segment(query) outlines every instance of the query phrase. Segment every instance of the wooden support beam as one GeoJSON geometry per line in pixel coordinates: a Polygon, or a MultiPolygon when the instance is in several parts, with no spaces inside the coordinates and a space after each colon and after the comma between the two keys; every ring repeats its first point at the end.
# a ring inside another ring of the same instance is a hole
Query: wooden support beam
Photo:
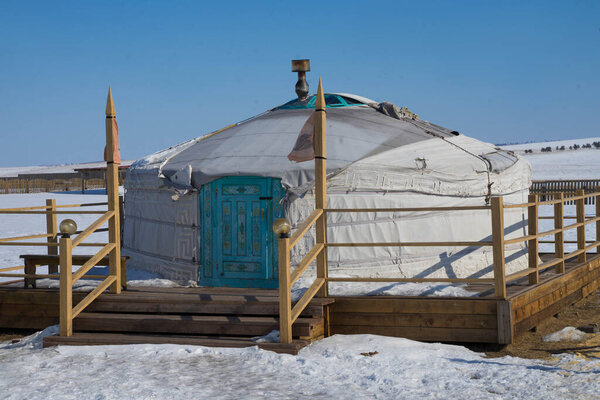
{"type": "MultiPolygon", "coordinates": [[[[57,243],[58,239],[57,238],[58,228],[57,221],[57,217],[55,213],[56,209],[56,199],[47,199],[46,202],[47,209],[46,210],[46,214],[47,234],[51,236],[48,236],[47,241],[49,243],[57,243]]],[[[58,247],[49,246],[47,250],[47,255],[58,255],[58,247]]],[[[58,272],[58,265],[54,264],[48,265],[48,270],[49,274],[56,273],[58,272]]]]}
{"type": "Polygon", "coordinates": [[[530,194],[528,197],[528,202],[534,204],[528,208],[528,235],[534,235],[532,239],[528,241],[528,266],[530,270],[529,279],[529,285],[536,285],[539,281],[539,275],[537,267],[538,263],[538,208],[537,204],[538,200],[538,196],[534,194],[530,194]]]}
{"type": "Polygon", "coordinates": [[[118,169],[120,163],[120,159],[115,159],[113,149],[119,145],[114,141],[118,134],[115,120],[116,114],[111,90],[109,89],[106,111],[106,158],[107,166],[106,173],[108,206],[108,210],[113,212],[112,216],[109,220],[109,243],[114,243],[115,246],[109,255],[109,274],[116,277],[116,281],[111,285],[110,289],[112,293],[121,293],[121,285],[120,226],[118,169]]]}
{"type": "Polygon", "coordinates": [[[72,239],[62,237],[59,242],[60,246],[60,294],[60,336],[71,336],[73,331],[72,326],[72,239]]]}
{"type": "MultiPolygon", "coordinates": [[[[597,196],[596,194],[595,200],[595,204],[596,218],[600,218],[600,187],[597,187],[596,190],[597,196]]],[[[596,241],[600,241],[600,220],[596,220],[596,241]]],[[[600,254],[600,248],[599,246],[596,250],[597,253],[600,254]]]]}
{"type": "Polygon", "coordinates": [[[492,213],[491,212],[492,224],[493,254],[495,289],[495,295],[500,298],[506,298],[506,287],[505,264],[504,233],[504,219],[503,198],[499,196],[495,197],[492,197],[491,201],[492,213]]]}
{"type": "Polygon", "coordinates": [[[512,312],[511,303],[508,301],[497,301],[497,318],[498,340],[498,344],[511,344],[515,335],[514,328],[514,324],[512,316],[512,312]]]}
{"type": "Polygon", "coordinates": [[[287,344],[292,342],[291,302],[290,273],[290,238],[279,238],[278,241],[279,273],[279,313],[280,335],[280,343],[287,344]]]}
{"type": "Polygon", "coordinates": [[[564,204],[563,202],[564,194],[561,192],[554,194],[554,200],[561,200],[554,204],[554,228],[561,230],[554,235],[555,249],[555,257],[562,260],[556,265],[556,272],[560,274],[565,273],[564,250],[564,233],[563,229],[564,225],[564,204]]]}
{"type": "MultiPolygon", "coordinates": [[[[319,81],[315,105],[314,132],[315,172],[315,209],[323,210],[327,208],[326,155],[326,106],[321,78],[319,81]]],[[[326,248],[317,255],[317,278],[325,279],[325,284],[320,287],[318,293],[319,297],[328,297],[328,287],[326,280],[328,275],[327,266],[327,250],[326,248]]],[[[327,245],[327,223],[326,214],[322,213],[316,222],[316,243],[327,245]]]]}
{"type": "MultiPolygon", "coordinates": [[[[585,249],[585,226],[583,223],[585,222],[585,213],[584,192],[583,188],[576,191],[576,209],[577,223],[583,225],[577,226],[577,244],[578,250],[585,249]]],[[[578,262],[586,262],[586,255],[584,251],[578,255],[578,262]]]]}

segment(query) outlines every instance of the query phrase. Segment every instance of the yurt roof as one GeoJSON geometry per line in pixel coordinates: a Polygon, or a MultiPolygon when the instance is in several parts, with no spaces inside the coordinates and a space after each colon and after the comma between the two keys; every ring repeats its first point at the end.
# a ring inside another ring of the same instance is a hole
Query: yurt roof
{"type": "MultiPolygon", "coordinates": [[[[376,102],[357,95],[341,93],[325,94],[327,105],[327,173],[335,173],[351,167],[363,165],[377,166],[395,171],[402,169],[429,179],[442,173],[444,181],[484,179],[484,187],[490,184],[481,174],[498,174],[510,168],[520,160],[517,156],[458,133],[414,117],[394,118],[377,110],[376,102]],[[404,148],[408,151],[409,157],[402,157],[404,148]],[[436,170],[427,171],[427,166],[435,166],[436,170]],[[451,154],[451,160],[444,161],[447,154],[451,154]],[[418,159],[426,160],[422,166],[418,159]]],[[[287,157],[294,145],[301,129],[314,109],[314,94],[303,103],[293,100],[259,115],[221,130],[144,158],[135,163],[130,170],[133,180],[136,174],[158,168],[158,174],[167,184],[182,188],[198,188],[207,183],[224,176],[258,176],[282,178],[282,183],[289,188],[300,188],[310,184],[314,176],[314,162],[292,162],[287,157]]],[[[523,160],[519,175],[527,175],[530,167],[523,160]]],[[[528,183],[530,176],[520,178],[519,187],[528,183]]]]}

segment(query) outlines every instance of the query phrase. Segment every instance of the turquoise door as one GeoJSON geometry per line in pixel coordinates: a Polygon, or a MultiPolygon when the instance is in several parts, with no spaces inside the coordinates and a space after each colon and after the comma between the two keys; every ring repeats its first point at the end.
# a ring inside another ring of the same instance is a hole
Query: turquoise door
{"type": "Polygon", "coordinates": [[[280,201],[284,193],[279,179],[256,177],[224,177],[204,186],[201,195],[202,222],[201,255],[202,265],[199,272],[199,285],[216,286],[274,288],[278,287],[277,260],[277,243],[271,228],[273,221],[283,214],[280,201]]]}

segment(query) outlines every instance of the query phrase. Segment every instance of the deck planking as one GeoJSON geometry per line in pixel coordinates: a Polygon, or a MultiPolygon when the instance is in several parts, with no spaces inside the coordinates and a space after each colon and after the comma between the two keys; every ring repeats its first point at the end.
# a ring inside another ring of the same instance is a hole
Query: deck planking
{"type": "MultiPolygon", "coordinates": [[[[469,289],[478,292],[479,296],[466,298],[450,297],[383,296],[340,296],[314,299],[301,316],[294,331],[295,339],[293,344],[279,350],[294,353],[311,341],[333,334],[375,334],[408,338],[421,341],[511,343],[516,337],[600,288],[600,256],[588,253],[588,262],[579,265],[574,259],[566,263],[566,274],[557,274],[553,267],[540,273],[540,284],[530,286],[526,276],[507,285],[507,299],[494,298],[492,285],[468,285],[469,289]]],[[[119,294],[104,293],[73,322],[81,331],[68,338],[53,337],[47,340],[47,345],[56,344],[181,343],[241,347],[257,345],[244,335],[260,335],[278,327],[278,294],[277,290],[225,288],[184,287],[170,288],[136,287],[119,294]]],[[[41,329],[58,323],[59,308],[58,289],[28,289],[0,286],[0,328],[41,329]]],[[[79,301],[87,293],[73,292],[74,302],[79,301]]],[[[261,348],[275,348],[268,343],[261,348]]],[[[542,255],[543,261],[553,255],[542,255]]]]}

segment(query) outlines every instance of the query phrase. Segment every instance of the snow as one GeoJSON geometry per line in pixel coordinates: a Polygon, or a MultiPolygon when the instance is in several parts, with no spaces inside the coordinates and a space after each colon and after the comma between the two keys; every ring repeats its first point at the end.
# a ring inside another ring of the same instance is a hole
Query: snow
{"type": "MultiPolygon", "coordinates": [[[[57,399],[264,399],[414,399],[418,398],[443,399],[498,399],[597,398],[600,391],[600,362],[564,353],[549,361],[505,357],[491,359],[460,346],[418,342],[405,339],[366,335],[336,335],[314,343],[300,351],[297,356],[278,354],[253,347],[242,349],[232,349],[179,345],[144,345],[41,348],[41,333],[15,344],[8,342],[0,344],[0,392],[3,398],[12,400],[38,398],[57,399]]],[[[57,328],[51,327],[42,334],[54,333],[57,328]]]]}
{"type": "Polygon", "coordinates": [[[547,335],[543,336],[542,341],[545,342],[573,341],[580,341],[584,339],[586,333],[581,331],[574,327],[566,327],[561,330],[547,335]]]}
{"type": "Polygon", "coordinates": [[[532,179],[537,180],[568,179],[600,179],[600,149],[587,149],[569,150],[568,148],[574,144],[582,145],[595,142],[600,141],[600,137],[546,142],[531,143],[501,146],[503,149],[515,151],[529,162],[532,168],[532,179]],[[548,146],[552,148],[552,152],[541,152],[540,149],[548,146]],[[560,151],[555,150],[556,146],[565,146],[566,150],[560,151]],[[524,154],[525,149],[532,149],[533,153],[524,154]]]}
{"type": "MultiPolygon", "coordinates": [[[[546,232],[554,229],[554,223],[553,219],[540,219],[538,223],[539,232],[546,232]]],[[[586,225],[585,231],[586,241],[596,241],[596,223],[590,223],[586,225]]],[[[539,206],[539,216],[554,216],[553,206],[551,205],[539,206]]],[[[577,229],[571,229],[564,232],[564,237],[565,241],[577,241],[577,229]]],[[[575,205],[564,205],[563,213],[565,217],[570,216],[576,216],[576,212],[575,205]]],[[[554,252],[554,243],[539,243],[539,252],[554,252]]],[[[595,205],[585,205],[585,215],[589,217],[596,216],[595,205]]],[[[571,252],[577,249],[576,243],[565,243],[564,246],[565,253],[571,252]]],[[[577,221],[574,219],[565,219],[564,225],[574,224],[577,221]]],[[[554,240],[554,234],[540,239],[545,241],[550,240],[554,240]]]]}
{"type": "MultiPolygon", "coordinates": [[[[329,294],[332,296],[433,296],[437,297],[441,296],[454,297],[471,297],[478,296],[479,292],[468,291],[465,284],[427,283],[379,283],[375,282],[367,283],[330,282],[329,285],[329,294]]],[[[304,273],[292,287],[292,301],[298,301],[304,293],[315,280],[315,276],[309,273],[304,273]]],[[[341,275],[336,275],[336,277],[342,277],[341,275]]],[[[350,277],[348,275],[344,275],[343,277],[350,277]]]]}
{"type": "Polygon", "coordinates": [[[516,144],[504,145],[500,145],[503,149],[515,151],[519,152],[530,149],[536,152],[540,152],[542,147],[551,147],[554,151],[557,146],[564,146],[568,149],[569,146],[576,144],[580,146],[587,144],[591,144],[594,142],[600,141],[600,137],[591,137],[587,138],[571,139],[552,141],[542,142],[536,142],[516,144]]]}

